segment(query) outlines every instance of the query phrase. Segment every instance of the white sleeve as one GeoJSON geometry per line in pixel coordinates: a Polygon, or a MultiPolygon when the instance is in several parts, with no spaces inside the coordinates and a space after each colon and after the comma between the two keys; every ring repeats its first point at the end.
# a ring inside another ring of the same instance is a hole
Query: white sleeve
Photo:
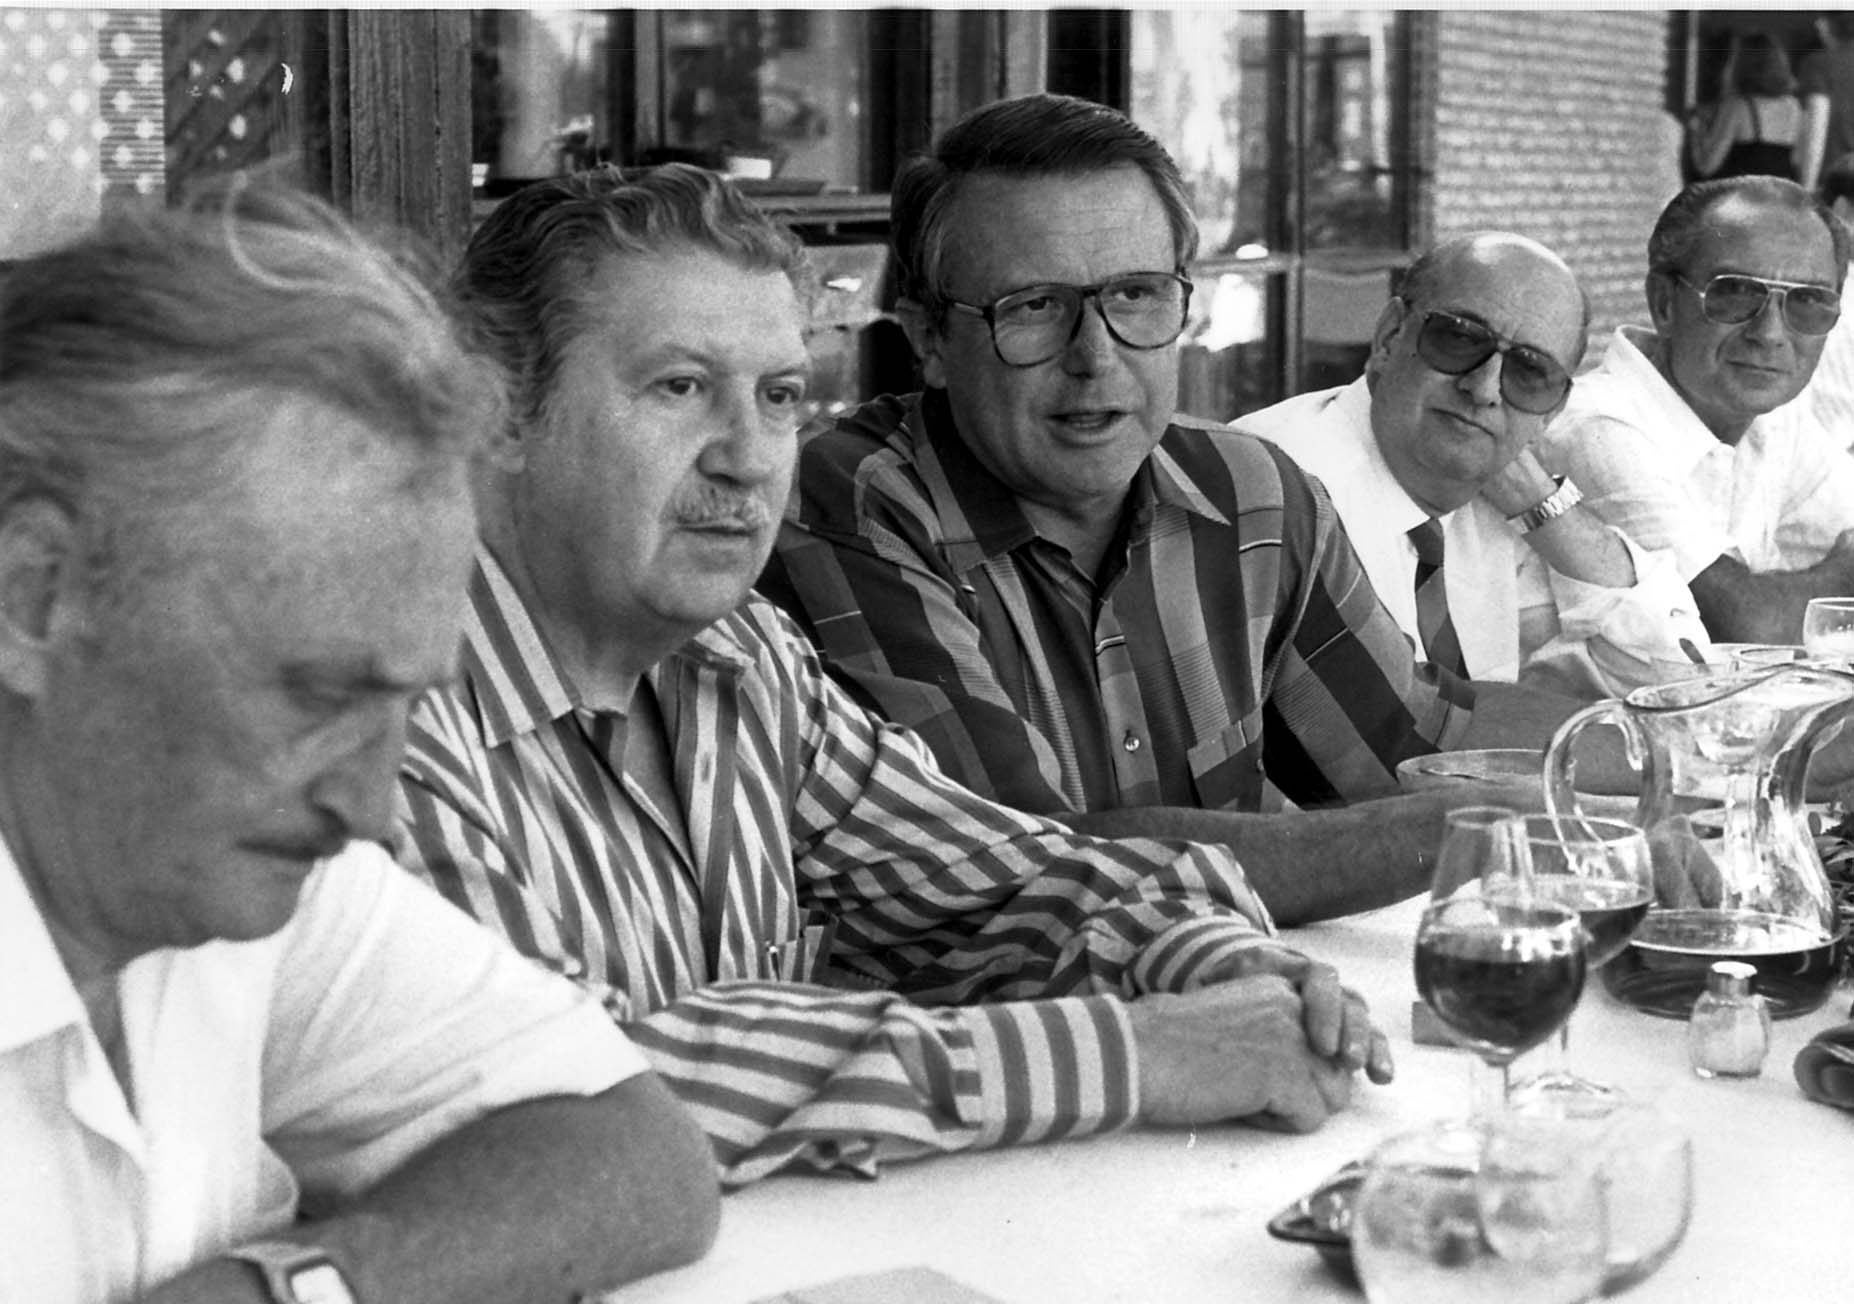
{"type": "Polygon", "coordinates": [[[265,1137],[309,1192],[348,1195],[372,1185],[436,1139],[497,1108],[544,1095],[593,1095],[648,1068],[644,1059],[588,994],[527,960],[402,870],[377,846],[355,843],[324,866],[309,882],[280,957],[265,1060],[265,1137]]]}
{"type": "Polygon", "coordinates": [[[1825,557],[1843,532],[1854,528],[1854,457],[1834,443],[1833,437],[1815,421],[1797,421],[1787,435],[1790,440],[1790,466],[1784,487],[1785,496],[1777,520],[1777,547],[1785,557],[1798,557],[1797,567],[1811,565],[1825,557]]]}
{"type": "Polygon", "coordinates": [[[1583,414],[1564,430],[1552,429],[1553,470],[1568,474],[1586,496],[1586,506],[1644,550],[1672,552],[1683,583],[1726,554],[1735,552],[1735,545],[1724,525],[1697,508],[1687,487],[1668,478],[1656,463],[1642,434],[1629,422],[1597,414],[1583,414]]]}

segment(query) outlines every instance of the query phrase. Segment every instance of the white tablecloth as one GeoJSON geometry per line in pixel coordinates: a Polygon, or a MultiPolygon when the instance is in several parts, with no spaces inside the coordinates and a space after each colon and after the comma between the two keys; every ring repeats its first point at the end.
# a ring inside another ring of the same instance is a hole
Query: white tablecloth
{"type": "MultiPolygon", "coordinates": [[[[1466,1110],[1472,1062],[1463,1051],[1415,1046],[1410,1040],[1410,946],[1420,901],[1291,933],[1294,945],[1338,965],[1347,982],[1367,995],[1397,1054],[1398,1079],[1384,1088],[1361,1082],[1352,1108],[1310,1136],[1278,1135],[1233,1125],[1188,1131],[1144,1130],[1086,1140],[891,1165],[876,1182],[798,1175],[777,1177],[725,1198],[719,1243],[704,1261],[620,1291],[613,1304],[739,1304],[841,1277],[909,1265],[929,1266],[1008,1303],[1357,1301],[1362,1297],[1332,1277],[1312,1249],[1271,1239],[1266,1221],[1332,1170],[1405,1127],[1466,1110]]],[[[1842,986],[1820,1012],[1777,1024],[1764,1074],[1752,1080],[1700,1080],[1687,1067],[1684,1024],[1639,1014],[1612,1000],[1593,977],[1572,1027],[1574,1067],[1654,1102],[1688,1128],[1695,1141],[1697,1196],[1693,1222],[1683,1245],[1657,1275],[1626,1294],[1629,1304],[1787,1304],[1854,1297],[1854,1114],[1808,1101],[1797,1089],[1790,1069],[1795,1053],[1812,1034],[1848,1016],[1850,992],[1842,986]]]]}

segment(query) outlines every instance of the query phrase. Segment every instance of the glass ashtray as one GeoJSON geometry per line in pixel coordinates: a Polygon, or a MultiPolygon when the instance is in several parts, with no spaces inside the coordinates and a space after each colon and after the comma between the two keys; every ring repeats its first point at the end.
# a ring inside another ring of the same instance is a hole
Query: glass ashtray
{"type": "Polygon", "coordinates": [[[1332,1272],[1348,1284],[1357,1285],[1351,1247],[1352,1201],[1366,1173],[1366,1165],[1361,1161],[1353,1161],[1331,1174],[1310,1191],[1271,1218],[1267,1225],[1268,1232],[1277,1239],[1312,1246],[1332,1272]]]}

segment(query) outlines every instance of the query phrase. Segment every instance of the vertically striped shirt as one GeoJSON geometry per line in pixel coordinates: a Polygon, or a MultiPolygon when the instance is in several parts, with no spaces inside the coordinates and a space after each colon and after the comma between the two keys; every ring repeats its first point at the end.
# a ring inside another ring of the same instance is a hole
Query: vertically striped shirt
{"type": "Polygon", "coordinates": [[[878,1159],[1079,1134],[1124,1125],[1138,1114],[1137,1077],[1123,997],[1190,988],[1271,927],[1233,858],[1220,849],[1148,840],[1096,841],[976,797],[944,776],[915,737],[867,714],[826,678],[804,638],[771,606],[754,599],[654,667],[640,688],[655,699],[677,809],[668,813],[622,767],[624,731],[651,721],[588,710],[496,561],[480,555],[459,681],[416,704],[399,790],[402,861],[529,955],[591,986],[707,1129],[726,1183],[743,1184],[793,1161],[872,1173],[878,1159]],[[783,961],[815,909],[837,921],[825,987],[779,981],[783,961]]]}
{"type": "Polygon", "coordinates": [[[1412,647],[1374,593],[1324,491],[1278,449],[1237,431],[1173,423],[1133,481],[1123,533],[1098,584],[1033,529],[1012,492],[973,457],[956,434],[942,391],[874,400],[808,442],[801,453],[794,497],[760,589],[795,616],[821,649],[828,670],[870,707],[921,733],[950,774],[1021,809],[1052,813],[1163,805],[1254,811],[1286,795],[1305,807],[1393,793],[1398,761],[1453,745],[1467,726],[1473,695],[1467,683],[1413,659],[1412,647]]]}

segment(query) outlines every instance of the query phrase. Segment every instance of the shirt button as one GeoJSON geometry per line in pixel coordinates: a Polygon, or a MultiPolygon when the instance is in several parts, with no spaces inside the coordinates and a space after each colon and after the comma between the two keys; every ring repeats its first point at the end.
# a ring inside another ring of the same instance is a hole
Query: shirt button
{"type": "Polygon", "coordinates": [[[1135,733],[1129,730],[1123,737],[1123,749],[1129,753],[1135,753],[1139,751],[1142,745],[1141,740],[1135,733]]]}

